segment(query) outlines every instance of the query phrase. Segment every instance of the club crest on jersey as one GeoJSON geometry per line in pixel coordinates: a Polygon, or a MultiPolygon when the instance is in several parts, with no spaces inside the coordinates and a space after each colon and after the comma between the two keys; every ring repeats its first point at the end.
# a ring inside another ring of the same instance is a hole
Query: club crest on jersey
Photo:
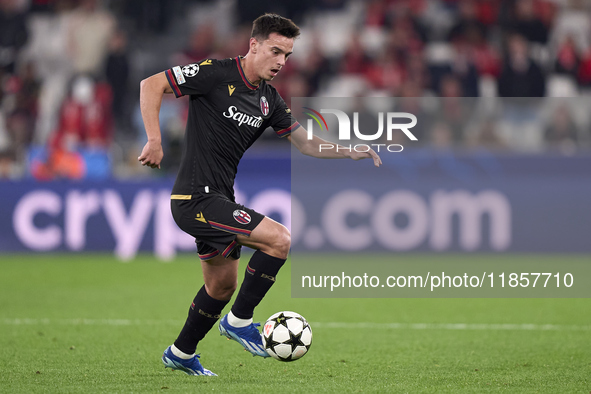
{"type": "Polygon", "coordinates": [[[236,210],[233,212],[233,216],[236,221],[242,224],[247,224],[251,222],[251,217],[248,213],[243,210],[236,210]]]}
{"type": "Polygon", "coordinates": [[[263,116],[267,116],[269,112],[269,104],[265,96],[261,96],[260,101],[260,106],[263,116]]]}
{"type": "Polygon", "coordinates": [[[182,69],[183,74],[187,77],[192,77],[196,75],[199,71],[199,65],[197,64],[191,64],[184,66],[182,69]]]}

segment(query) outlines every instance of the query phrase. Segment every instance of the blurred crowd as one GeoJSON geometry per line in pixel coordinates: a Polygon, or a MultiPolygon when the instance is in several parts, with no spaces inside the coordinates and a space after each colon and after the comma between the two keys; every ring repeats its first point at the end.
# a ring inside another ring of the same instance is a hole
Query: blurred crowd
{"type": "MultiPolygon", "coordinates": [[[[565,155],[589,150],[591,120],[587,105],[570,105],[572,101],[556,102],[561,97],[578,97],[581,104],[591,95],[591,2],[578,0],[303,0],[296,2],[229,0],[0,0],[0,178],[33,177],[37,179],[129,177],[141,172],[136,160],[145,139],[138,102],[139,80],[164,69],[205,59],[230,57],[246,54],[252,20],[264,12],[276,12],[293,19],[303,29],[292,58],[273,83],[288,103],[291,97],[366,97],[441,98],[439,112],[449,114],[455,98],[479,97],[492,102],[498,98],[542,98],[557,105],[544,106],[543,117],[522,108],[515,116],[485,123],[477,132],[449,121],[433,122],[421,137],[424,147],[541,152],[555,151],[565,155]]],[[[188,101],[165,97],[160,115],[168,161],[164,167],[174,171],[181,147],[188,101]]],[[[429,100],[419,100],[417,111],[424,112],[429,100]]],[[[278,144],[271,134],[262,143],[278,144]]]]}

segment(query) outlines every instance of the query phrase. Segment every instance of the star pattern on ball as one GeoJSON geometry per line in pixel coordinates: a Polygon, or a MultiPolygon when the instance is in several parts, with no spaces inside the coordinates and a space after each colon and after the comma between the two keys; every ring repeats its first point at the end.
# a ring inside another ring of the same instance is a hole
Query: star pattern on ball
{"type": "Polygon", "coordinates": [[[278,325],[279,324],[284,326],[287,327],[287,317],[282,313],[275,319],[278,325]]]}
{"type": "Polygon", "coordinates": [[[301,338],[304,330],[300,331],[298,334],[294,334],[291,330],[289,332],[290,338],[289,342],[291,343],[292,351],[293,352],[299,346],[307,346],[302,342],[301,338]]]}

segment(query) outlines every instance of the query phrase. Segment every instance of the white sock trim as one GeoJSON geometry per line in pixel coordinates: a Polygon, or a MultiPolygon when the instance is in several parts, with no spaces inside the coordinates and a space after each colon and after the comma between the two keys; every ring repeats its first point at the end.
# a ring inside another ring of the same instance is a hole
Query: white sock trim
{"type": "Polygon", "coordinates": [[[230,311],[228,314],[228,316],[227,320],[230,325],[237,328],[245,327],[250,325],[253,321],[253,319],[241,319],[237,317],[230,311]]]}
{"type": "Polygon", "coordinates": [[[194,357],[194,354],[187,354],[178,349],[174,344],[171,347],[171,352],[176,356],[182,359],[190,359],[194,357]]]}

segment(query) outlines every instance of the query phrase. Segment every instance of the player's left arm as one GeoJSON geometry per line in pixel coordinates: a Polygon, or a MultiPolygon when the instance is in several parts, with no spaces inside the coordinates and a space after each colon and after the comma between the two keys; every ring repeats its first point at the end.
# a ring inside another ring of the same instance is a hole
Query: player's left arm
{"type": "Polygon", "coordinates": [[[308,139],[308,132],[301,126],[289,134],[287,138],[302,154],[317,158],[328,159],[336,159],[349,158],[355,160],[368,159],[372,159],[376,168],[382,164],[382,160],[376,152],[368,146],[369,150],[365,152],[359,152],[353,149],[331,142],[325,140],[313,134],[312,139],[308,139]]]}

